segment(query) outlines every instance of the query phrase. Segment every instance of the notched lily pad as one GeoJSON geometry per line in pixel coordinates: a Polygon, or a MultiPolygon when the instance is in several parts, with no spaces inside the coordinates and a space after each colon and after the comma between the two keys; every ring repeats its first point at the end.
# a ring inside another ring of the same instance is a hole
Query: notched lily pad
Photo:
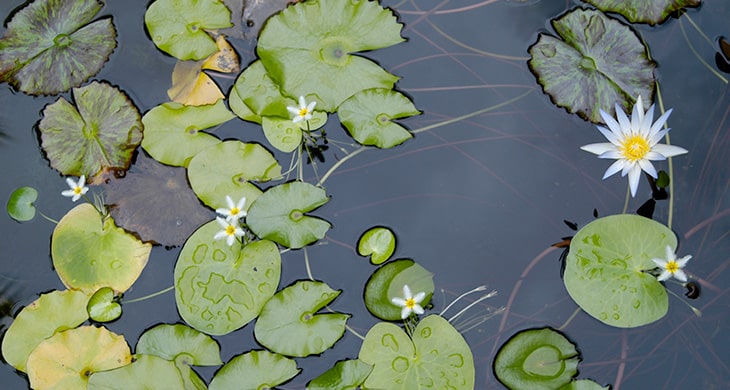
{"type": "Polygon", "coordinates": [[[131,363],[112,370],[94,373],[88,381],[88,390],[117,390],[140,389],[163,389],[167,390],[180,389],[191,389],[185,386],[180,373],[174,363],[153,355],[139,354],[135,354],[135,361],[131,363]]]}
{"type": "Polygon", "coordinates": [[[528,64],[543,89],[550,97],[553,103],[594,123],[602,122],[600,115],[601,109],[613,115],[616,102],[628,111],[633,106],[635,98],[640,95],[647,104],[651,103],[654,90],[655,80],[653,72],[655,65],[647,56],[647,50],[638,37],[629,27],[599,11],[578,8],[552,20],[552,25],[561,39],[545,34],[540,34],[537,42],[528,49],[531,56],[528,64]]]}
{"type": "Polygon", "coordinates": [[[118,297],[115,294],[114,290],[108,287],[103,287],[95,292],[91,297],[87,305],[87,310],[91,319],[97,322],[110,322],[120,317],[122,313],[122,308],[118,301],[118,297]]]}
{"type": "Polygon", "coordinates": [[[381,264],[387,260],[394,252],[396,244],[396,239],[394,233],[390,229],[383,227],[373,227],[365,232],[358,241],[357,253],[361,256],[370,256],[370,260],[372,264],[377,265],[381,264]]]}
{"type": "Polygon", "coordinates": [[[247,389],[272,389],[287,382],[300,372],[295,361],[278,354],[262,350],[253,350],[233,358],[218,371],[212,380],[208,388],[210,390],[247,389]]]}
{"type": "Polygon", "coordinates": [[[307,390],[326,390],[349,389],[355,389],[362,385],[367,377],[372,372],[373,366],[369,364],[365,363],[358,359],[348,360],[339,361],[331,368],[309,382],[306,385],[307,390]]]}
{"type": "Polygon", "coordinates": [[[320,111],[314,111],[312,119],[294,124],[292,120],[276,117],[262,117],[262,127],[266,138],[272,146],[281,151],[287,153],[294,151],[301,143],[304,135],[303,131],[313,131],[323,126],[327,121],[327,113],[320,111]],[[310,127],[307,130],[307,121],[310,127]]]}
{"type": "Polygon", "coordinates": [[[645,1],[623,0],[582,0],[585,2],[593,5],[597,8],[605,12],[615,12],[621,14],[631,23],[646,23],[652,25],[662,23],[668,19],[671,14],[686,7],[699,7],[702,0],[649,0],[645,1]]]}
{"type": "Polygon", "coordinates": [[[6,209],[10,217],[19,222],[23,222],[32,220],[37,212],[34,203],[38,197],[38,191],[32,187],[21,187],[14,190],[7,202],[6,209]]]}
{"type": "Polygon", "coordinates": [[[420,114],[411,101],[401,93],[392,90],[382,89],[367,89],[359,92],[344,101],[338,109],[338,115],[342,123],[355,140],[364,145],[371,145],[381,148],[390,148],[400,144],[413,136],[409,131],[392,120],[420,114]]]}
{"type": "Polygon", "coordinates": [[[401,307],[392,303],[392,298],[398,297],[403,298],[403,286],[407,284],[414,295],[424,291],[426,295],[420,306],[426,306],[429,302],[435,288],[433,281],[433,274],[411,259],[400,259],[388,263],[376,270],[367,281],[365,288],[365,303],[367,308],[372,314],[381,319],[390,321],[401,320],[401,307]]]}
{"type": "Polygon", "coordinates": [[[217,366],[223,363],[220,358],[220,347],[213,338],[183,324],[160,324],[144,332],[140,337],[135,350],[137,354],[155,355],[170,361],[175,361],[182,357],[187,365],[202,366],[217,366]]]}

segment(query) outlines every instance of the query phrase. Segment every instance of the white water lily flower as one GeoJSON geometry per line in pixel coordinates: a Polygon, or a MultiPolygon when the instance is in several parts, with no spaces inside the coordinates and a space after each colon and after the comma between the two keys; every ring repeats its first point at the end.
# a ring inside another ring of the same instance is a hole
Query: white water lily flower
{"type": "Polygon", "coordinates": [[[620,171],[622,176],[628,175],[629,185],[632,197],[636,194],[642,170],[657,179],[657,173],[651,161],[661,161],[667,158],[687,153],[687,150],[680,147],[658,143],[670,129],[662,129],[672,111],[671,109],[667,111],[652,124],[654,104],[644,113],[641,95],[639,96],[633,109],[630,121],[619,104],[615,106],[617,120],[601,109],[600,113],[608,128],[597,126],[598,130],[606,137],[609,143],[598,143],[582,146],[581,149],[595,154],[600,158],[617,159],[607,170],[602,178],[604,179],[620,171]]]}
{"type": "Polygon", "coordinates": [[[651,260],[658,266],[663,269],[662,273],[656,278],[660,281],[663,281],[673,277],[683,282],[687,282],[687,275],[682,269],[692,257],[691,255],[687,255],[678,260],[676,255],[669,245],[666,248],[666,260],[655,258],[651,260]]]}
{"type": "Polygon", "coordinates": [[[215,240],[226,238],[226,242],[228,246],[233,245],[237,238],[244,235],[244,231],[238,226],[237,221],[230,222],[220,217],[216,217],[216,220],[223,229],[215,234],[214,237],[215,240]]]}
{"type": "Polygon", "coordinates": [[[406,319],[413,312],[419,315],[424,313],[424,309],[420,306],[420,302],[425,298],[425,292],[420,292],[413,296],[410,289],[407,285],[403,285],[403,293],[404,297],[402,298],[397,297],[392,299],[392,303],[400,307],[402,307],[401,316],[402,319],[406,319]]]}
{"type": "Polygon", "coordinates": [[[217,213],[226,217],[226,221],[233,222],[237,221],[241,218],[246,216],[248,214],[244,208],[246,201],[246,197],[241,197],[241,199],[235,204],[230,196],[226,195],[226,201],[229,208],[222,208],[216,209],[216,213],[217,213]]]}
{"type": "Polygon", "coordinates": [[[313,101],[307,104],[304,96],[299,96],[299,107],[293,106],[288,106],[287,109],[290,113],[294,115],[292,122],[295,123],[302,121],[310,120],[312,117],[312,113],[314,108],[316,104],[316,101],[313,101]]]}
{"type": "Polygon", "coordinates": [[[65,190],[61,192],[62,196],[71,197],[73,202],[76,202],[81,196],[85,195],[89,188],[85,184],[85,175],[81,175],[78,181],[74,181],[74,180],[70,178],[66,178],[66,182],[70,188],[69,190],[65,190]]]}

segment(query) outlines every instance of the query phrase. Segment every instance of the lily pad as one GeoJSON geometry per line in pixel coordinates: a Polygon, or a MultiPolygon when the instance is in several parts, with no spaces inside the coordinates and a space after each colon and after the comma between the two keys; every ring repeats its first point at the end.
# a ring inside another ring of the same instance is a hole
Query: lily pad
{"type": "Polygon", "coordinates": [[[306,280],[297,282],[278,292],[266,303],[257,320],[254,331],[256,339],[259,343],[270,350],[287,356],[304,357],[314,354],[320,354],[334,345],[344,334],[346,322],[350,315],[339,313],[329,313],[315,314],[321,309],[334,300],[341,292],[332,290],[326,283],[306,280]]]}
{"type": "Polygon", "coordinates": [[[38,197],[38,191],[32,187],[21,187],[14,190],[7,202],[6,209],[10,217],[19,222],[23,222],[32,220],[37,212],[34,203],[38,197]]]}
{"type": "Polygon", "coordinates": [[[214,339],[209,336],[182,324],[160,324],[144,332],[140,337],[136,347],[136,354],[143,354],[154,355],[173,362],[182,356],[188,365],[201,366],[215,366],[223,364],[220,358],[220,348],[214,339]]]}
{"type": "Polygon", "coordinates": [[[651,258],[664,258],[667,245],[676,250],[677,240],[672,230],[657,222],[637,215],[623,214],[605,217],[593,221],[578,231],[572,240],[566,262],[564,281],[567,291],[576,303],[588,314],[609,325],[619,327],[637,327],[653,322],[663,317],[668,309],[668,300],[666,290],[657,278],[646,272],[657,267],[651,258]]]}
{"type": "Polygon", "coordinates": [[[41,136],[41,145],[53,168],[68,176],[86,176],[90,183],[102,183],[101,174],[105,171],[125,171],[129,166],[134,151],[142,140],[142,126],[139,113],[134,105],[124,93],[109,84],[101,82],[93,82],[83,87],[73,89],[75,106],[62,97],[44,108],[43,117],[38,126],[41,136]]]}
{"type": "Polygon", "coordinates": [[[289,97],[282,95],[280,88],[270,77],[261,61],[257,60],[249,65],[238,77],[231,91],[229,100],[232,111],[242,119],[260,124],[262,116],[286,118],[290,118],[290,114],[287,110],[286,106],[293,106],[297,104],[295,100],[289,97]]]}
{"type": "Polygon", "coordinates": [[[370,256],[370,260],[372,264],[377,265],[381,264],[387,260],[394,252],[396,244],[396,239],[394,233],[389,229],[385,227],[373,227],[363,234],[358,241],[358,246],[357,251],[360,256],[370,256]]]}
{"type": "Polygon", "coordinates": [[[88,313],[86,309],[89,297],[80,291],[76,290],[66,290],[64,291],[54,291],[44,294],[24,308],[20,312],[6,331],[2,340],[2,353],[5,361],[20,371],[27,372],[26,364],[28,357],[40,342],[50,337],[57,332],[76,327],[88,319],[88,313]]]}
{"type": "Polygon", "coordinates": [[[334,112],[343,101],[358,91],[371,88],[392,88],[397,78],[370,60],[352,53],[362,52],[391,46],[405,40],[399,35],[402,27],[391,10],[383,8],[377,1],[313,0],[294,4],[270,18],[260,32],[257,48],[257,52],[269,75],[290,96],[305,96],[309,101],[316,100],[318,109],[334,112]]]}
{"type": "Polygon", "coordinates": [[[69,288],[78,289],[90,294],[103,287],[110,287],[118,292],[124,292],[135,282],[144,268],[150,255],[151,245],[143,243],[133,236],[115,225],[111,217],[102,218],[92,204],[84,203],[70,210],[59,222],[53,232],[51,244],[51,253],[54,266],[62,282],[69,288]]]}
{"type": "Polygon", "coordinates": [[[674,12],[681,10],[686,7],[699,7],[701,4],[701,0],[650,0],[637,2],[633,0],[582,0],[585,2],[593,5],[597,8],[605,12],[613,12],[621,14],[631,23],[646,23],[652,25],[665,22],[674,12]]]}
{"type": "Polygon", "coordinates": [[[140,152],[133,167],[123,179],[111,179],[106,188],[105,202],[110,205],[110,212],[117,225],[137,234],[144,242],[152,242],[168,246],[182,245],[185,241],[197,228],[215,217],[214,212],[200,204],[199,200],[188,184],[187,173],[184,168],[166,166],[147,156],[144,152],[140,152]]]}
{"type": "Polygon", "coordinates": [[[212,390],[245,389],[272,389],[290,380],[299,373],[296,362],[281,355],[262,350],[253,350],[233,358],[218,371],[207,389],[212,390]]]}
{"type": "Polygon", "coordinates": [[[367,377],[372,372],[373,366],[369,364],[365,363],[358,359],[348,360],[339,361],[331,368],[306,384],[306,390],[328,390],[351,389],[355,389],[362,385],[367,377]]]}
{"type": "Polygon", "coordinates": [[[104,4],[95,0],[64,1],[52,0],[37,0],[30,3],[16,13],[8,24],[5,34],[0,40],[0,81],[7,81],[20,90],[29,94],[56,94],[78,86],[99,72],[116,46],[116,32],[111,18],[103,18],[91,23],[104,4]]]}
{"type": "Polygon", "coordinates": [[[187,106],[173,102],[165,103],[154,108],[147,112],[142,119],[145,127],[145,135],[141,146],[155,159],[167,165],[180,166],[187,166],[191,158],[201,151],[220,142],[218,138],[199,130],[217,126],[226,122],[235,116],[227,109],[223,100],[220,100],[216,103],[211,105],[195,106],[187,106]]]}
{"type": "Polygon", "coordinates": [[[278,286],[281,270],[281,258],[277,247],[273,242],[266,240],[251,242],[242,248],[238,245],[227,246],[225,240],[214,240],[213,236],[220,230],[220,225],[214,220],[200,227],[188,240],[179,255],[175,268],[174,276],[177,308],[182,318],[197,330],[214,335],[221,335],[229,333],[245,325],[257,316],[265,304],[274,294],[278,286]]]}
{"type": "Polygon", "coordinates": [[[577,366],[580,360],[575,345],[559,332],[549,328],[524,330],[514,335],[498,351],[494,361],[494,372],[498,380],[507,387],[511,389],[524,389],[549,390],[556,389],[570,382],[577,373],[577,366]]]}
{"type": "Polygon", "coordinates": [[[232,26],[230,19],[230,11],[220,0],[155,0],[148,8],[145,14],[145,24],[155,45],[163,51],[181,60],[199,60],[204,59],[216,52],[217,47],[212,37],[208,34],[207,30],[214,30],[232,26]]]}
{"type": "Polygon", "coordinates": [[[327,121],[327,113],[320,111],[314,111],[311,120],[294,123],[289,119],[285,119],[277,117],[262,117],[262,127],[266,138],[273,147],[283,152],[288,153],[293,151],[301,144],[304,131],[313,131],[323,126],[327,121]]]}
{"type": "Polygon", "coordinates": [[[374,272],[367,282],[365,288],[365,303],[367,308],[372,314],[381,319],[390,321],[401,320],[401,307],[392,303],[392,298],[398,297],[403,298],[403,286],[407,284],[414,295],[421,291],[427,293],[420,306],[426,306],[429,302],[435,288],[433,281],[433,274],[412,260],[408,259],[399,259],[386,264],[374,272]]]}
{"type": "Polygon", "coordinates": [[[85,389],[90,376],[97,372],[114,369],[131,363],[132,358],[130,350],[124,338],[105,329],[92,326],[85,326],[67,330],[58,333],[40,343],[29,356],[27,366],[31,387],[35,389],[85,389]]]}
{"type": "Polygon", "coordinates": [[[475,372],[471,350],[461,334],[445,319],[437,315],[430,315],[421,320],[413,332],[411,338],[397,325],[381,322],[372,327],[366,336],[359,353],[360,360],[373,366],[373,370],[365,382],[364,388],[399,390],[423,389],[421,388],[470,390],[474,388],[475,372]]]}
{"type": "Polygon", "coordinates": [[[153,355],[135,354],[135,361],[122,367],[107,371],[94,373],[88,381],[88,390],[118,390],[141,389],[172,390],[189,389],[185,387],[180,373],[176,368],[174,363],[153,355]]]}
{"type": "Polygon", "coordinates": [[[331,225],[327,221],[304,214],[316,209],[330,200],[323,189],[308,183],[295,181],[278,185],[270,188],[255,201],[250,207],[246,221],[250,229],[259,237],[271,240],[289,248],[300,248],[323,238],[331,225]]]}
{"type": "Polygon", "coordinates": [[[409,98],[398,92],[386,89],[369,89],[358,92],[343,102],[338,109],[338,115],[342,123],[355,140],[364,145],[371,145],[381,148],[390,148],[400,144],[413,136],[411,133],[401,126],[393,122],[393,120],[420,114],[409,98]]]}
{"type": "Polygon", "coordinates": [[[114,290],[108,287],[103,287],[94,293],[91,297],[87,305],[87,310],[91,319],[97,322],[110,322],[120,317],[122,313],[122,308],[118,301],[118,299],[115,295],[114,290]]]}
{"type": "Polygon", "coordinates": [[[613,115],[616,102],[628,111],[632,107],[637,96],[641,95],[644,102],[651,103],[654,90],[655,80],[653,72],[655,65],[647,56],[647,50],[635,32],[629,27],[599,11],[577,8],[551,21],[553,27],[562,40],[546,34],[540,34],[537,42],[529,48],[531,59],[527,62],[542,88],[550,97],[553,103],[594,123],[603,122],[600,113],[601,109],[613,115]]]}

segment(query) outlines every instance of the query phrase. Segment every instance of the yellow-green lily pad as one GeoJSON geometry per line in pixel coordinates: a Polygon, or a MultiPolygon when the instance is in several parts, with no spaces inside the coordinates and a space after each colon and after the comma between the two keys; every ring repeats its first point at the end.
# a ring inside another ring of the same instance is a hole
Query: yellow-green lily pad
{"type": "Polygon", "coordinates": [[[361,144],[375,146],[381,148],[391,148],[404,142],[413,136],[410,132],[392,120],[420,114],[411,101],[404,94],[388,89],[368,89],[356,93],[343,102],[338,109],[338,116],[350,135],[361,144]]]}
{"type": "Polygon", "coordinates": [[[385,227],[373,227],[365,232],[358,241],[357,253],[361,256],[370,256],[370,260],[372,264],[377,265],[381,264],[387,260],[394,252],[396,245],[396,239],[394,233],[389,229],[385,227]]]}
{"type": "Polygon", "coordinates": [[[173,362],[164,359],[154,355],[136,354],[134,362],[112,370],[94,373],[89,380],[87,390],[145,390],[149,389],[160,390],[191,390],[185,386],[180,373],[173,362]]]}
{"type": "Polygon", "coordinates": [[[91,319],[97,322],[110,322],[120,317],[122,313],[122,308],[118,301],[118,297],[115,294],[114,290],[108,287],[103,287],[94,293],[89,300],[87,307],[87,310],[91,319]]]}
{"type": "Polygon", "coordinates": [[[365,363],[358,359],[339,360],[332,368],[307,383],[306,390],[328,390],[351,389],[355,389],[362,385],[373,369],[372,365],[365,363]]]}
{"type": "Polygon", "coordinates": [[[31,220],[35,217],[36,209],[33,203],[37,200],[38,194],[37,190],[31,187],[20,187],[13,192],[7,202],[6,209],[10,217],[19,222],[23,222],[31,220]]]}
{"type": "Polygon", "coordinates": [[[158,356],[167,360],[174,361],[180,357],[184,357],[187,365],[204,366],[214,366],[223,364],[220,358],[220,348],[215,340],[209,336],[182,324],[160,324],[144,332],[137,343],[135,352],[139,354],[145,354],[158,356]]]}
{"type": "Polygon", "coordinates": [[[253,350],[233,358],[218,371],[212,380],[208,388],[210,390],[247,389],[272,389],[290,380],[300,372],[295,361],[278,354],[262,350],[253,350]]]}

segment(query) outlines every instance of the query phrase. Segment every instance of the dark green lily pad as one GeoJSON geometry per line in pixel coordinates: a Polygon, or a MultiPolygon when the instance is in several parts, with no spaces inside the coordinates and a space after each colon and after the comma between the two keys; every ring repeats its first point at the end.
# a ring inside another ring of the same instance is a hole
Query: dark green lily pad
{"type": "Polygon", "coordinates": [[[7,202],[6,209],[10,217],[19,222],[23,222],[32,220],[36,213],[36,209],[34,203],[37,200],[38,194],[37,190],[31,187],[21,187],[14,190],[7,202]]]}
{"type": "Polygon", "coordinates": [[[393,120],[421,114],[407,97],[396,91],[385,89],[369,89],[358,92],[343,102],[338,109],[338,116],[350,135],[362,145],[371,145],[381,148],[390,148],[400,144],[413,136],[411,133],[401,126],[393,122],[393,120]]]}
{"type": "Polygon", "coordinates": [[[36,0],[19,10],[8,24],[5,34],[0,40],[0,81],[7,81],[20,90],[29,94],[56,94],[78,86],[99,72],[116,46],[116,33],[111,18],[104,18],[90,23],[104,5],[100,2],[95,0],[63,1],[53,0],[36,0]]]}
{"type": "Polygon", "coordinates": [[[318,109],[334,112],[340,103],[358,91],[371,88],[392,88],[397,78],[366,58],[351,54],[391,46],[404,40],[400,35],[402,25],[398,23],[392,11],[384,8],[376,1],[313,0],[294,4],[269,19],[261,31],[257,47],[257,52],[269,75],[290,96],[305,96],[309,101],[316,100],[318,109]]]}
{"type": "Polygon", "coordinates": [[[351,315],[339,313],[329,313],[315,314],[321,309],[334,300],[341,292],[332,290],[326,283],[306,280],[298,282],[276,293],[266,304],[262,310],[255,326],[254,333],[257,341],[262,345],[270,350],[287,356],[304,357],[314,354],[320,354],[334,345],[344,334],[346,322],[351,315]]]}
{"type": "Polygon", "coordinates": [[[118,390],[141,389],[153,389],[166,390],[189,389],[184,386],[180,373],[176,368],[174,363],[153,355],[139,354],[135,354],[135,361],[122,367],[112,370],[95,373],[89,378],[87,390],[118,390]]]}
{"type": "Polygon", "coordinates": [[[613,12],[621,14],[631,23],[646,23],[652,25],[662,23],[668,19],[671,14],[686,7],[699,7],[701,4],[701,0],[648,0],[644,1],[626,0],[582,0],[585,2],[593,5],[597,8],[605,12],[613,12]]]}
{"type": "Polygon", "coordinates": [[[588,314],[609,325],[619,327],[637,327],[653,322],[663,317],[668,309],[668,300],[665,287],[652,275],[646,272],[657,267],[651,258],[664,258],[667,245],[676,250],[677,242],[675,234],[667,227],[655,221],[637,215],[624,214],[605,217],[593,221],[578,231],[571,241],[570,248],[565,264],[564,281],[567,291],[576,303],[588,314]]]}
{"type": "Polygon", "coordinates": [[[155,45],[165,52],[181,60],[203,60],[217,51],[217,47],[213,38],[205,30],[215,30],[232,26],[229,9],[220,0],[155,0],[148,8],[145,14],[145,24],[155,45]]]}
{"type": "Polygon", "coordinates": [[[131,101],[123,92],[105,82],[93,82],[83,87],[73,89],[73,94],[75,106],[62,97],[44,108],[43,117],[38,126],[41,136],[41,145],[52,166],[66,176],[86,176],[89,183],[101,183],[104,171],[125,171],[130,165],[133,153],[142,140],[142,125],[139,112],[131,101]]]}
{"type": "Polygon", "coordinates": [[[187,365],[202,366],[215,366],[223,364],[220,358],[220,348],[213,338],[183,324],[160,324],[144,332],[137,343],[135,353],[153,355],[172,361],[182,357],[187,365]]]}
{"type": "Polygon", "coordinates": [[[316,209],[329,201],[324,189],[305,182],[294,181],[278,185],[270,188],[261,195],[250,207],[246,221],[250,229],[261,238],[271,240],[289,248],[300,248],[323,238],[331,225],[327,221],[304,214],[316,209]]]}
{"type": "Polygon", "coordinates": [[[396,239],[394,233],[390,229],[383,227],[374,227],[363,233],[363,234],[358,241],[358,246],[357,251],[360,256],[370,256],[370,260],[372,264],[377,265],[381,264],[387,260],[394,252],[396,244],[396,239]]]}
{"type": "Polygon", "coordinates": [[[577,366],[580,360],[575,345],[560,333],[550,328],[524,330],[511,337],[498,351],[494,361],[494,372],[498,380],[507,387],[511,389],[522,389],[549,390],[556,389],[570,382],[577,373],[577,366]]]}
{"type": "Polygon", "coordinates": [[[331,368],[319,376],[308,382],[306,386],[307,390],[328,390],[355,389],[362,385],[367,377],[372,372],[373,366],[369,364],[365,363],[358,359],[348,360],[339,361],[331,368]]]}
{"type": "Polygon", "coordinates": [[[594,123],[602,122],[600,115],[601,109],[613,115],[616,102],[627,111],[632,107],[637,96],[641,95],[646,105],[651,103],[654,90],[655,78],[653,72],[655,65],[647,56],[646,49],[634,31],[629,27],[599,11],[577,8],[551,21],[553,27],[562,40],[546,34],[540,34],[537,42],[529,48],[531,59],[527,62],[542,88],[550,97],[553,103],[594,123]]]}
{"type": "Polygon", "coordinates": [[[254,350],[233,358],[218,371],[212,380],[208,388],[210,390],[247,389],[272,389],[290,380],[299,373],[296,362],[281,355],[262,350],[254,350]]]}
{"type": "Polygon", "coordinates": [[[122,308],[117,299],[114,290],[108,287],[103,287],[95,292],[91,297],[87,305],[87,310],[91,319],[97,322],[110,322],[120,317],[122,313],[122,308]]]}
{"type": "Polygon", "coordinates": [[[400,259],[388,263],[376,270],[366,283],[365,290],[365,303],[367,308],[372,314],[381,319],[390,321],[401,320],[401,307],[392,303],[392,298],[398,297],[403,298],[403,286],[407,284],[414,295],[420,292],[425,292],[426,296],[420,305],[425,307],[429,302],[435,288],[433,281],[433,274],[412,260],[408,259],[400,259]]]}

